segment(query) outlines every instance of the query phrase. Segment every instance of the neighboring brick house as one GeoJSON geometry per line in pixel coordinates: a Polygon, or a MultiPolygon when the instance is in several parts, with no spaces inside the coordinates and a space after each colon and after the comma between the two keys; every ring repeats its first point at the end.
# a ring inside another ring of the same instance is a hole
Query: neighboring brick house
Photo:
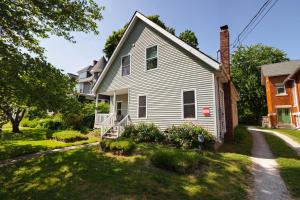
{"type": "Polygon", "coordinates": [[[300,60],[296,60],[294,61],[290,61],[273,64],[265,65],[261,66],[261,83],[266,86],[266,90],[268,113],[268,123],[269,127],[300,128],[299,114],[300,114],[299,106],[300,81],[300,60]]]}

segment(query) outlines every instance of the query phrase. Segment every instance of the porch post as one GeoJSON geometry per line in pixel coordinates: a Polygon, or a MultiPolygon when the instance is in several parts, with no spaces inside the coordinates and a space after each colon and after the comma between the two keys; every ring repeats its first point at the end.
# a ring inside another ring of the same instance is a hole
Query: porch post
{"type": "Polygon", "coordinates": [[[116,91],[114,91],[113,98],[113,112],[115,115],[116,105],[116,91]]]}
{"type": "Polygon", "coordinates": [[[96,101],[95,108],[96,106],[95,110],[95,114],[97,114],[98,100],[98,94],[96,94],[96,101]]]}

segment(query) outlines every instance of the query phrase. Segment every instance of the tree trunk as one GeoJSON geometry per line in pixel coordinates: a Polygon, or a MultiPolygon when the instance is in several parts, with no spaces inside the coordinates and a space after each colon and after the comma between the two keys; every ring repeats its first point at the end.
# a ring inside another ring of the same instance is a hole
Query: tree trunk
{"type": "Polygon", "coordinates": [[[15,121],[11,121],[12,125],[12,132],[15,133],[20,133],[21,132],[19,128],[20,121],[14,120],[15,121]]]}

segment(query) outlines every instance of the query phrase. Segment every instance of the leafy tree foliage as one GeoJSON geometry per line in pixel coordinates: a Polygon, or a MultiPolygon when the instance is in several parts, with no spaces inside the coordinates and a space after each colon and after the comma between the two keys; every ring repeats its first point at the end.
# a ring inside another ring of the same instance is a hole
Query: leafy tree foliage
{"type": "Polygon", "coordinates": [[[185,30],[185,31],[180,33],[179,38],[191,46],[197,49],[198,49],[198,40],[194,32],[190,30],[185,30]]]}
{"type": "Polygon", "coordinates": [[[266,114],[267,111],[265,87],[261,85],[261,78],[260,65],[275,63],[289,60],[288,59],[286,53],[281,50],[269,46],[259,45],[245,46],[240,46],[234,53],[232,57],[231,66],[232,80],[240,95],[240,100],[238,104],[238,110],[241,123],[258,123],[262,116],[266,114]]]}
{"type": "Polygon", "coordinates": [[[49,63],[45,61],[44,50],[39,43],[39,38],[47,38],[51,35],[62,37],[68,41],[75,42],[71,32],[75,31],[90,32],[98,34],[97,27],[97,21],[102,19],[101,12],[103,8],[98,6],[93,0],[34,0],[30,1],[16,0],[2,0],[0,3],[0,98],[0,112],[1,118],[7,118],[12,122],[13,128],[13,132],[19,132],[19,123],[24,116],[26,111],[33,107],[40,109],[47,109],[55,111],[61,109],[65,102],[72,98],[66,94],[72,92],[74,85],[72,81],[49,63]]]}
{"type": "MultiPolygon", "coordinates": [[[[116,31],[112,31],[114,32],[107,38],[103,51],[108,59],[111,57],[114,51],[122,37],[126,30],[129,24],[127,22],[124,27],[116,31]]],[[[160,16],[158,15],[151,15],[153,16],[148,16],[148,20],[149,19],[160,26],[161,27],[165,29],[171,33],[175,35],[175,29],[170,27],[167,27],[164,22],[160,20],[160,16]]]]}

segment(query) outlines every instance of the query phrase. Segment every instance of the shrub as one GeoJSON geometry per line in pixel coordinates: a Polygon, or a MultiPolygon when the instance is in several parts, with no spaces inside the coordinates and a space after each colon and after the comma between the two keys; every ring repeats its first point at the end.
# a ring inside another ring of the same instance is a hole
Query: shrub
{"type": "Polygon", "coordinates": [[[190,124],[184,124],[180,126],[173,126],[165,130],[166,138],[166,143],[179,147],[186,149],[197,148],[201,145],[201,147],[205,149],[209,149],[212,148],[214,143],[215,143],[215,139],[207,130],[202,127],[198,125],[190,124]],[[202,134],[204,138],[204,142],[201,144],[198,140],[198,135],[202,134]]]}
{"type": "Polygon", "coordinates": [[[98,105],[97,110],[99,113],[109,113],[110,105],[108,103],[104,102],[100,102],[98,105]]]}
{"type": "Polygon", "coordinates": [[[120,138],[116,140],[104,139],[101,141],[100,142],[100,146],[103,152],[104,151],[111,151],[115,154],[122,155],[127,155],[131,153],[135,148],[135,144],[132,140],[128,139],[120,138]]]}
{"type": "Polygon", "coordinates": [[[158,128],[158,127],[153,124],[153,123],[149,124],[141,123],[137,125],[130,125],[126,126],[122,136],[133,139],[136,142],[162,142],[165,138],[164,136],[158,128]]]}
{"type": "Polygon", "coordinates": [[[247,136],[248,132],[246,127],[244,126],[239,125],[239,126],[236,127],[234,131],[234,141],[236,142],[240,142],[244,140],[247,136]]]}
{"type": "Polygon", "coordinates": [[[55,140],[66,142],[73,142],[83,140],[87,140],[88,138],[88,137],[84,135],[77,131],[69,130],[64,131],[54,132],[52,136],[55,140]]]}
{"type": "Polygon", "coordinates": [[[163,149],[165,150],[160,150],[155,152],[151,157],[151,163],[155,166],[162,169],[173,171],[179,173],[189,173],[201,168],[201,167],[205,162],[206,161],[199,153],[191,151],[186,151],[175,149],[163,149]]]}

